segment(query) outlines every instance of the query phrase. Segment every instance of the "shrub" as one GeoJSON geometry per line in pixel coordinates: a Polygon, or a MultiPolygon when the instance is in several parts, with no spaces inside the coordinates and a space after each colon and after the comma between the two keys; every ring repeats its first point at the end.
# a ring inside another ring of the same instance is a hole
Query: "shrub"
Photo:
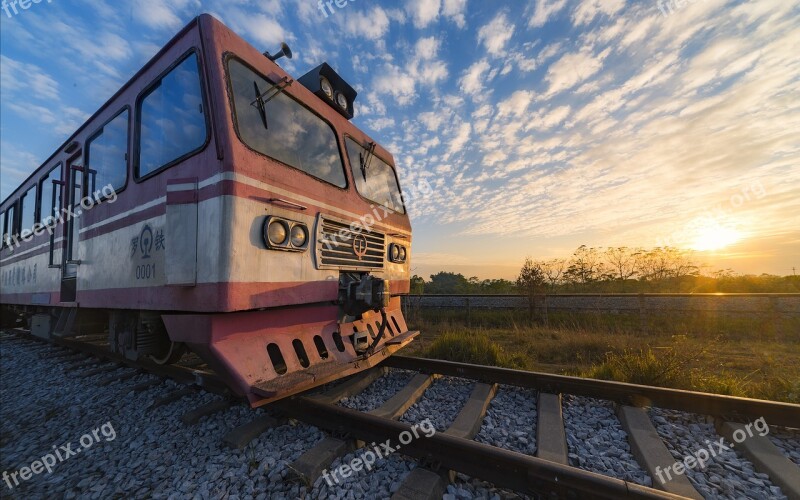
{"type": "Polygon", "coordinates": [[[481,365],[520,368],[525,366],[525,359],[518,356],[510,357],[505,354],[501,347],[491,341],[488,335],[484,333],[465,333],[447,332],[438,337],[423,353],[424,357],[481,365]]]}

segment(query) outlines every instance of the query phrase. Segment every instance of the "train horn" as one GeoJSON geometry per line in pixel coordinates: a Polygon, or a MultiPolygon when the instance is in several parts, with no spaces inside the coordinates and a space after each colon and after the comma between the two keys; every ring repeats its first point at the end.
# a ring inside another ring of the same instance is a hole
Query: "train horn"
{"type": "Polygon", "coordinates": [[[282,42],[280,51],[273,55],[266,51],[262,54],[273,62],[280,58],[285,56],[288,59],[292,59],[292,52],[289,46],[284,42],[282,42]]]}

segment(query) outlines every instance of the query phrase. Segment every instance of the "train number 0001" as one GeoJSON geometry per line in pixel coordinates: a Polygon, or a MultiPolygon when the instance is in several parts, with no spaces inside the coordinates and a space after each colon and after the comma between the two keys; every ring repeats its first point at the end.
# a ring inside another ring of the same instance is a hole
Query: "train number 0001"
{"type": "Polygon", "coordinates": [[[136,280],[145,280],[150,279],[155,277],[156,268],[155,264],[136,265],[136,280]]]}

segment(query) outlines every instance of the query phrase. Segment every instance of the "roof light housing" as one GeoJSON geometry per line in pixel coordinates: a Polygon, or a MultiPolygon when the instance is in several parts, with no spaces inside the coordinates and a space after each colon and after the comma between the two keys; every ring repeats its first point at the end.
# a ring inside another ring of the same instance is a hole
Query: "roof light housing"
{"type": "Polygon", "coordinates": [[[354,102],[357,96],[357,92],[327,63],[323,63],[296,80],[312,92],[347,119],[352,119],[354,115],[354,102]],[[330,86],[330,94],[325,82],[330,86]]]}

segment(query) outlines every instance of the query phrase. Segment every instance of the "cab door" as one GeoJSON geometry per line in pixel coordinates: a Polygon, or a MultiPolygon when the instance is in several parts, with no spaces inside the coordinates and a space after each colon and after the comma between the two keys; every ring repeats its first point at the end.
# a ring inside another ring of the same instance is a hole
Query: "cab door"
{"type": "Polygon", "coordinates": [[[82,162],[82,152],[80,151],[66,162],[65,177],[66,183],[64,201],[65,214],[64,229],[64,244],[62,253],[61,302],[76,302],[77,276],[81,262],[78,258],[78,248],[80,224],[81,202],[85,193],[85,172],[82,162]]]}

